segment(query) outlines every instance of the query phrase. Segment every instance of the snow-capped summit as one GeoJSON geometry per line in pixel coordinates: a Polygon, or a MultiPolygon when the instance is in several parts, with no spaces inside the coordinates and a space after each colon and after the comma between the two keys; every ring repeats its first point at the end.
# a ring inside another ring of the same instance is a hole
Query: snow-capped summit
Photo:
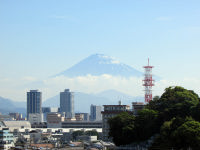
{"type": "Polygon", "coordinates": [[[110,57],[103,54],[96,54],[91,56],[97,57],[94,59],[98,58],[99,65],[100,64],[120,64],[120,61],[116,60],[114,57],[110,57]]]}
{"type": "Polygon", "coordinates": [[[125,64],[124,64],[112,57],[101,54],[94,54],[81,61],[70,68],[64,71],[57,75],[62,75],[70,77],[82,76],[91,75],[99,76],[100,75],[107,74],[111,75],[116,76],[128,77],[135,76],[139,77],[143,75],[143,73],[125,64]]]}

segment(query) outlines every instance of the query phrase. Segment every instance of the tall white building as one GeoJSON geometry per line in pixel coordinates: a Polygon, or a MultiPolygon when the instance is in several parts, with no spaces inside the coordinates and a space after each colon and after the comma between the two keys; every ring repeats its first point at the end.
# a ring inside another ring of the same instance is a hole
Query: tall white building
{"type": "Polygon", "coordinates": [[[98,121],[102,120],[101,110],[101,106],[97,106],[92,104],[90,107],[90,120],[93,121],[98,121]]]}
{"type": "Polygon", "coordinates": [[[65,118],[66,118],[70,119],[75,118],[74,109],[74,94],[72,91],[71,93],[69,89],[65,89],[64,92],[60,92],[60,112],[63,114],[65,114],[65,118]]]}

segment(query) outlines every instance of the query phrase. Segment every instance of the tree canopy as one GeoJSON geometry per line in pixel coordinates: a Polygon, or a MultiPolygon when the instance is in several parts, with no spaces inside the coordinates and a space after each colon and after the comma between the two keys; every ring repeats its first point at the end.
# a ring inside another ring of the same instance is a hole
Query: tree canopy
{"type": "Polygon", "coordinates": [[[135,140],[137,141],[141,141],[146,140],[152,136],[152,135],[156,133],[157,129],[158,129],[156,123],[158,112],[154,110],[146,109],[142,109],[144,110],[139,111],[138,116],[136,116],[135,123],[135,132],[134,130],[135,140]]]}
{"type": "Polygon", "coordinates": [[[191,116],[191,111],[193,107],[196,107],[199,102],[199,98],[197,94],[190,90],[185,89],[182,87],[177,86],[175,87],[170,87],[165,89],[165,91],[159,99],[154,100],[150,101],[146,108],[148,108],[159,112],[159,117],[163,118],[162,119],[162,121],[168,121],[177,116],[182,117],[191,116]]]}
{"type": "Polygon", "coordinates": [[[200,149],[200,102],[199,96],[191,90],[183,89],[185,88],[177,86],[173,87],[166,88],[164,93],[159,97],[157,96],[145,106],[145,109],[139,111],[138,115],[134,116],[128,113],[123,113],[109,120],[110,131],[109,134],[113,139],[114,143],[117,145],[121,145],[144,141],[155,135],[159,135],[153,143],[152,148],[154,147],[162,149],[174,148],[177,149],[186,149],[190,148],[195,149],[200,149]]]}
{"type": "Polygon", "coordinates": [[[108,122],[110,127],[109,136],[113,138],[113,142],[117,145],[121,145],[130,144],[128,143],[132,142],[134,129],[134,123],[135,117],[127,112],[122,112],[122,113],[118,115],[115,117],[109,119],[108,122]]]}

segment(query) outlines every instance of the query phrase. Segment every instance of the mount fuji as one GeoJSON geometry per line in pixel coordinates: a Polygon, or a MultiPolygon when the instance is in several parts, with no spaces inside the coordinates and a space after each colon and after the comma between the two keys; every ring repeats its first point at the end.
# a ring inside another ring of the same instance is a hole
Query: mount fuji
{"type": "Polygon", "coordinates": [[[81,61],[70,68],[56,75],[57,76],[61,76],[61,75],[69,77],[73,77],[90,75],[99,76],[99,75],[108,74],[114,76],[129,77],[133,76],[135,77],[139,77],[143,76],[143,73],[133,68],[132,67],[122,63],[112,57],[107,56],[102,54],[94,54],[81,61]]]}

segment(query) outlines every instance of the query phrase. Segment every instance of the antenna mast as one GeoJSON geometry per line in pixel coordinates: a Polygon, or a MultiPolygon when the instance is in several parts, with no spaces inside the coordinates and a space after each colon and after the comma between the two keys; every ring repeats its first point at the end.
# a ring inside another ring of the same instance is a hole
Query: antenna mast
{"type": "Polygon", "coordinates": [[[147,103],[151,101],[152,99],[152,86],[154,86],[154,80],[152,78],[152,70],[153,66],[150,66],[149,63],[149,57],[148,60],[148,65],[146,66],[144,66],[145,72],[144,76],[143,85],[145,88],[145,102],[147,103]]]}

